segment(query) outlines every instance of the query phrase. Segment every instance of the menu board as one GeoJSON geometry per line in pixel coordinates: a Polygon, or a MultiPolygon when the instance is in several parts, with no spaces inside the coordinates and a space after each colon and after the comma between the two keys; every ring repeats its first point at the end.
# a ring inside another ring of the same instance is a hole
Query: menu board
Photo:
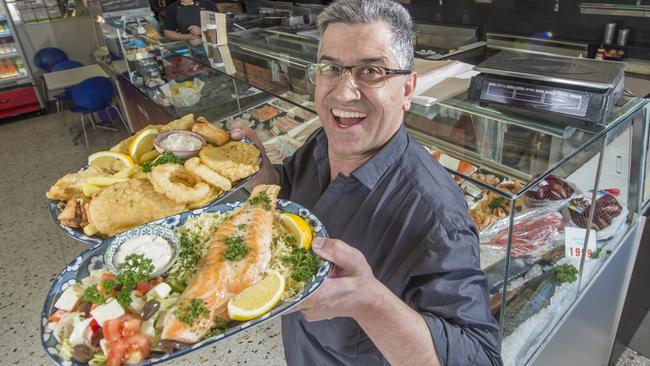
{"type": "Polygon", "coordinates": [[[103,14],[110,13],[114,13],[127,11],[129,10],[145,8],[149,9],[150,5],[148,0],[100,0],[101,7],[103,14]]]}

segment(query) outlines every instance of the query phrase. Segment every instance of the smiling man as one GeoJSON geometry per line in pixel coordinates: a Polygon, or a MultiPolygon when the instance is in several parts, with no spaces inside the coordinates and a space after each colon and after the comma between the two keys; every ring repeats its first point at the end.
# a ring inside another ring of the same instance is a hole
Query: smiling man
{"type": "MultiPolygon", "coordinates": [[[[409,109],[417,78],[413,71],[412,22],[405,8],[390,0],[340,0],[327,7],[318,18],[321,40],[317,64],[309,65],[309,78],[315,85],[316,110],[323,125],[289,160],[269,171],[282,186],[281,195],[308,208],[321,219],[333,239],[315,239],[312,245],[315,253],[335,263],[335,270],[320,289],[298,307],[298,311],[282,318],[284,353],[289,365],[499,365],[501,361],[497,348],[498,326],[489,311],[486,278],[479,265],[479,249],[476,229],[469,218],[462,194],[447,172],[407,133],[403,125],[404,112],[409,109]]],[[[232,131],[233,138],[254,137],[253,131],[237,124],[232,131]]]]}

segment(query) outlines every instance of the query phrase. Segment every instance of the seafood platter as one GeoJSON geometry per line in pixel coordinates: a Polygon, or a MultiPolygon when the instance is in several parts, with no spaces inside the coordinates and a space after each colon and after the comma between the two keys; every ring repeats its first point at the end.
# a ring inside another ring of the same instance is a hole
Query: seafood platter
{"type": "Polygon", "coordinates": [[[58,365],[99,365],[116,366],[124,364],[151,365],[166,361],[222,340],[286,312],[318,289],[331,270],[332,264],[316,256],[311,249],[312,237],[327,237],[326,230],[317,218],[306,209],[293,202],[277,199],[281,187],[273,185],[260,185],[255,187],[247,201],[215,205],[166,217],[122,232],[83,252],[62,270],[49,291],[42,310],[41,338],[48,357],[58,365]]]}
{"type": "Polygon", "coordinates": [[[222,201],[249,182],[261,166],[261,153],[250,140],[230,141],[230,133],[217,127],[202,117],[196,119],[190,114],[165,125],[150,125],[106,151],[97,152],[89,156],[88,165],[78,172],[67,174],[55,182],[46,193],[50,213],[59,227],[75,239],[88,244],[97,245],[105,238],[145,223],[185,211],[199,208],[222,201]]]}
{"type": "Polygon", "coordinates": [[[316,114],[277,98],[253,107],[226,119],[220,122],[224,128],[230,129],[234,122],[239,122],[255,130],[261,141],[266,141],[276,136],[286,135],[290,131],[299,127],[305,123],[311,122],[317,118],[316,114]]]}

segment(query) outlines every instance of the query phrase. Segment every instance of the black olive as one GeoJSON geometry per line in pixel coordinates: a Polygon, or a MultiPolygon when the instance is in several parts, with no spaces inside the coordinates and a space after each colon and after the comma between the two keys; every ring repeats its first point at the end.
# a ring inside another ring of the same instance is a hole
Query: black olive
{"type": "Polygon", "coordinates": [[[176,350],[180,349],[185,345],[182,343],[177,341],[169,340],[161,340],[158,345],[161,351],[165,353],[170,353],[176,350]]]}
{"type": "Polygon", "coordinates": [[[81,313],[87,318],[90,316],[90,312],[92,305],[92,303],[87,301],[83,301],[79,303],[78,311],[81,313]]]}
{"type": "Polygon", "coordinates": [[[74,346],[72,351],[74,360],[80,363],[86,363],[90,361],[94,356],[95,352],[94,353],[93,349],[88,346],[84,345],[77,345],[75,346],[74,346]]]}
{"type": "Polygon", "coordinates": [[[140,316],[145,321],[152,317],[160,308],[160,304],[158,301],[154,300],[150,300],[145,303],[145,304],[141,311],[140,316]]]}

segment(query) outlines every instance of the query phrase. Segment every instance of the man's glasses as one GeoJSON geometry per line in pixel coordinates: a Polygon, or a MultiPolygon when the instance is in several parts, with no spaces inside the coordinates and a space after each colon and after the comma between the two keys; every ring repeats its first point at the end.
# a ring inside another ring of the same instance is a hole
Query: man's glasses
{"type": "Polygon", "coordinates": [[[392,69],[379,66],[371,65],[342,66],[334,64],[317,63],[315,64],[310,64],[307,69],[309,80],[316,85],[317,82],[327,86],[332,86],[338,83],[346,70],[349,70],[353,78],[357,84],[363,87],[375,88],[383,86],[386,80],[393,75],[407,75],[412,72],[409,70],[404,70],[392,69]]]}

